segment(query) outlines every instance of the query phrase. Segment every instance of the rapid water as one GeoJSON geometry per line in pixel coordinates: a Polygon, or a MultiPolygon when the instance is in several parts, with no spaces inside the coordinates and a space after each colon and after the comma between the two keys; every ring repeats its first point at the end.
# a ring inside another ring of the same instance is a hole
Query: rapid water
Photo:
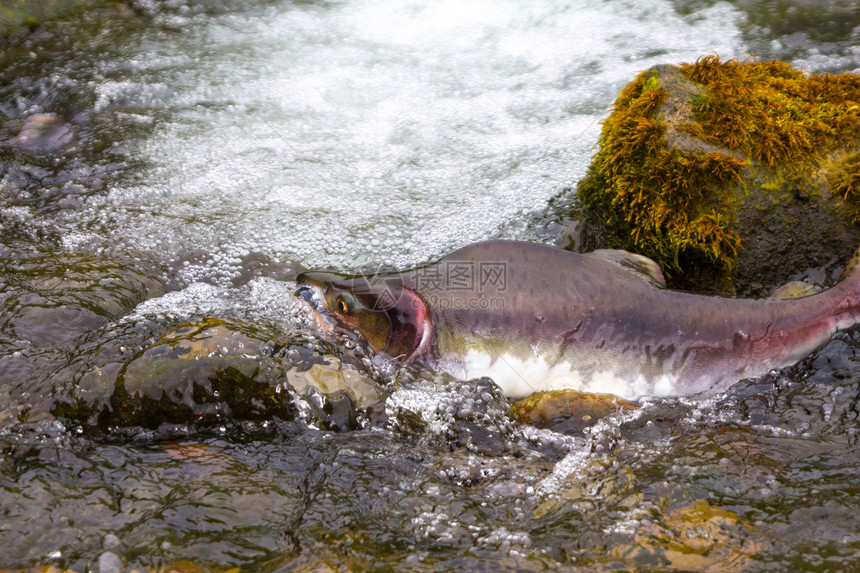
{"type": "Polygon", "coordinates": [[[296,273],[323,266],[344,271],[413,266],[483,238],[552,241],[546,213],[583,176],[615,94],[641,70],[709,55],[777,57],[814,72],[860,70],[860,15],[853,1],[814,6],[804,2],[672,2],[665,0],[482,1],[216,2],[138,0],[104,7],[37,30],[0,53],[0,547],[0,568],[56,567],[111,572],[128,567],[224,570],[506,569],[845,570],[860,566],[857,436],[860,393],[857,334],[844,334],[799,366],[704,399],[659,401],[608,416],[589,428],[539,429],[514,421],[494,385],[412,373],[360,375],[338,350],[313,337],[292,296],[296,273]],[[140,370],[169,386],[188,374],[174,363],[185,353],[211,365],[195,388],[139,405],[130,386],[140,370]],[[68,147],[34,153],[22,149],[19,131],[35,113],[57,114],[75,135],[68,147]],[[296,379],[333,382],[333,375],[365,393],[348,397],[296,387],[296,379]],[[238,385],[215,371],[249,366],[266,391],[238,385]],[[251,406],[223,395],[260,390],[251,406]],[[229,349],[242,348],[240,362],[219,362],[229,349]],[[190,419],[179,406],[198,406],[190,419]]]}
{"type": "Polygon", "coordinates": [[[705,53],[745,57],[737,26],[740,15],[724,3],[683,18],[666,2],[391,2],[262,6],[258,12],[208,17],[164,16],[165,23],[183,31],[164,40],[147,34],[128,49],[126,59],[102,63],[104,75],[122,77],[97,83],[96,112],[121,104],[134,110],[136,121],[158,123],[135,155],[149,163],[140,183],[115,187],[86,203],[65,243],[74,249],[109,243],[163,254],[164,260],[183,262],[179,274],[185,281],[230,279],[241,275],[242,260],[254,252],[278,261],[350,270],[369,265],[405,266],[425,261],[477,240],[516,233],[510,222],[527,218],[583,175],[603,118],[617,91],[638,71],[666,61],[690,61],[705,53]],[[189,257],[189,244],[201,252],[189,257]]]}

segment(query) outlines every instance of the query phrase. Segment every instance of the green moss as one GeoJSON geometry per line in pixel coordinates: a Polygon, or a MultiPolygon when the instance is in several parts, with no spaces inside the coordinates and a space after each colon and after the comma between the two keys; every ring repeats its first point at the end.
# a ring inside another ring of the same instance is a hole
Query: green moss
{"type": "Polygon", "coordinates": [[[710,97],[706,94],[696,94],[691,98],[691,103],[692,109],[694,113],[699,114],[704,113],[708,108],[710,104],[710,97]]]}
{"type": "Polygon", "coordinates": [[[722,62],[717,56],[707,56],[692,64],[683,64],[679,67],[687,77],[708,89],[709,97],[704,105],[693,107],[707,141],[742,153],[769,166],[790,162],[803,162],[818,156],[824,151],[860,134],[860,78],[857,74],[821,75],[807,76],[783,62],[740,62],[733,60],[722,62]]]}
{"type": "Polygon", "coordinates": [[[659,89],[659,81],[656,75],[650,75],[645,77],[646,78],[643,84],[642,89],[643,92],[648,90],[659,89]]]}
{"type": "Polygon", "coordinates": [[[833,193],[838,195],[845,200],[851,211],[851,215],[854,222],[860,222],[860,153],[852,153],[840,163],[835,171],[830,178],[830,183],[833,193]]]}
{"type": "MultiPolygon", "coordinates": [[[[598,149],[586,176],[578,186],[586,247],[606,246],[636,251],[657,260],[674,287],[731,289],[731,273],[742,243],[733,226],[738,206],[749,190],[744,186],[760,177],[762,191],[773,194],[774,201],[786,201],[818,191],[813,177],[823,154],[855,141],[860,133],[860,78],[855,74],[808,76],[782,62],[736,62],[710,56],[680,67],[681,73],[704,89],[699,93],[686,95],[686,112],[680,111],[676,102],[662,106],[668,95],[661,83],[664,72],[654,69],[642,73],[620,93],[611,116],[604,121],[598,149]],[[682,133],[693,145],[669,145],[663,112],[672,107],[674,133],[682,133]]],[[[838,184],[846,200],[860,202],[856,180],[845,174],[838,184]]]]}

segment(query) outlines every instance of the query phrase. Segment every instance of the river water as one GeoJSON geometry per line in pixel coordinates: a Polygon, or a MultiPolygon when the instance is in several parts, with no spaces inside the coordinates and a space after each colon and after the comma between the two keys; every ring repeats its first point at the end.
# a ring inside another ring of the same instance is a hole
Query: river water
{"type": "Polygon", "coordinates": [[[413,266],[477,240],[500,237],[553,242],[552,207],[583,175],[615,95],[637,72],[657,64],[692,61],[701,56],[781,58],[815,73],[860,70],[860,14],[856,3],[578,0],[536,2],[477,0],[320,2],[141,0],[126,4],[104,3],[6,44],[0,58],[0,546],[0,571],[52,565],[76,571],[142,569],[279,571],[284,570],[777,570],[839,571],[860,569],[860,422],[860,333],[845,333],[796,367],[740,383],[721,396],[659,400],[609,415],[588,428],[539,429],[515,422],[491,381],[460,383],[432,373],[370,373],[312,334],[292,296],[298,271],[321,267],[347,271],[413,266]],[[65,144],[27,150],[19,134],[35,114],[55,114],[67,125],[65,144]],[[246,348],[242,392],[258,391],[251,407],[223,395],[240,390],[214,373],[231,343],[246,348]],[[299,387],[304,371],[361,381],[365,398],[299,387]],[[130,390],[139,379],[189,385],[173,393],[130,390]],[[185,354],[204,366],[204,373],[189,371],[185,354]]]}

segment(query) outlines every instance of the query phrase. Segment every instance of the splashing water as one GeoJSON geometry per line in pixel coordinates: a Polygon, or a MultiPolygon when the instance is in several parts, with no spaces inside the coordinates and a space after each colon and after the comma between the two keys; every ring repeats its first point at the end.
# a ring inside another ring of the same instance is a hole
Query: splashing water
{"type": "Polygon", "coordinates": [[[390,3],[375,1],[267,9],[261,15],[231,14],[209,20],[159,44],[140,42],[123,80],[99,84],[97,106],[127,105],[170,110],[141,151],[152,166],[140,184],[112,188],[107,197],[94,199],[83,214],[100,222],[102,231],[89,239],[97,243],[110,233],[122,246],[163,252],[167,261],[184,259],[180,274],[187,281],[203,279],[230,284],[252,252],[277,260],[349,270],[366,265],[405,266],[423,262],[465,244],[498,235],[503,224],[538,210],[583,174],[604,115],[615,94],[636,72],[666,61],[693,60],[702,54],[742,55],[736,13],[724,3],[684,19],[663,2],[582,2],[544,3],[453,1],[390,3]]]}

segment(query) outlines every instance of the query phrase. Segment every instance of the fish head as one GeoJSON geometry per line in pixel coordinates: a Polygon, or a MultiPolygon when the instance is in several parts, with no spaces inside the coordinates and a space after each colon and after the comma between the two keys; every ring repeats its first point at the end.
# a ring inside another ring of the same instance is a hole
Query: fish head
{"type": "Polygon", "coordinates": [[[429,356],[432,337],[432,324],[427,306],[421,297],[403,285],[403,281],[395,274],[375,277],[344,275],[334,273],[313,271],[300,274],[297,278],[298,289],[295,293],[312,312],[323,335],[336,339],[344,336],[348,339],[357,334],[359,343],[364,344],[371,353],[384,355],[398,363],[406,363],[416,358],[429,356]]]}

